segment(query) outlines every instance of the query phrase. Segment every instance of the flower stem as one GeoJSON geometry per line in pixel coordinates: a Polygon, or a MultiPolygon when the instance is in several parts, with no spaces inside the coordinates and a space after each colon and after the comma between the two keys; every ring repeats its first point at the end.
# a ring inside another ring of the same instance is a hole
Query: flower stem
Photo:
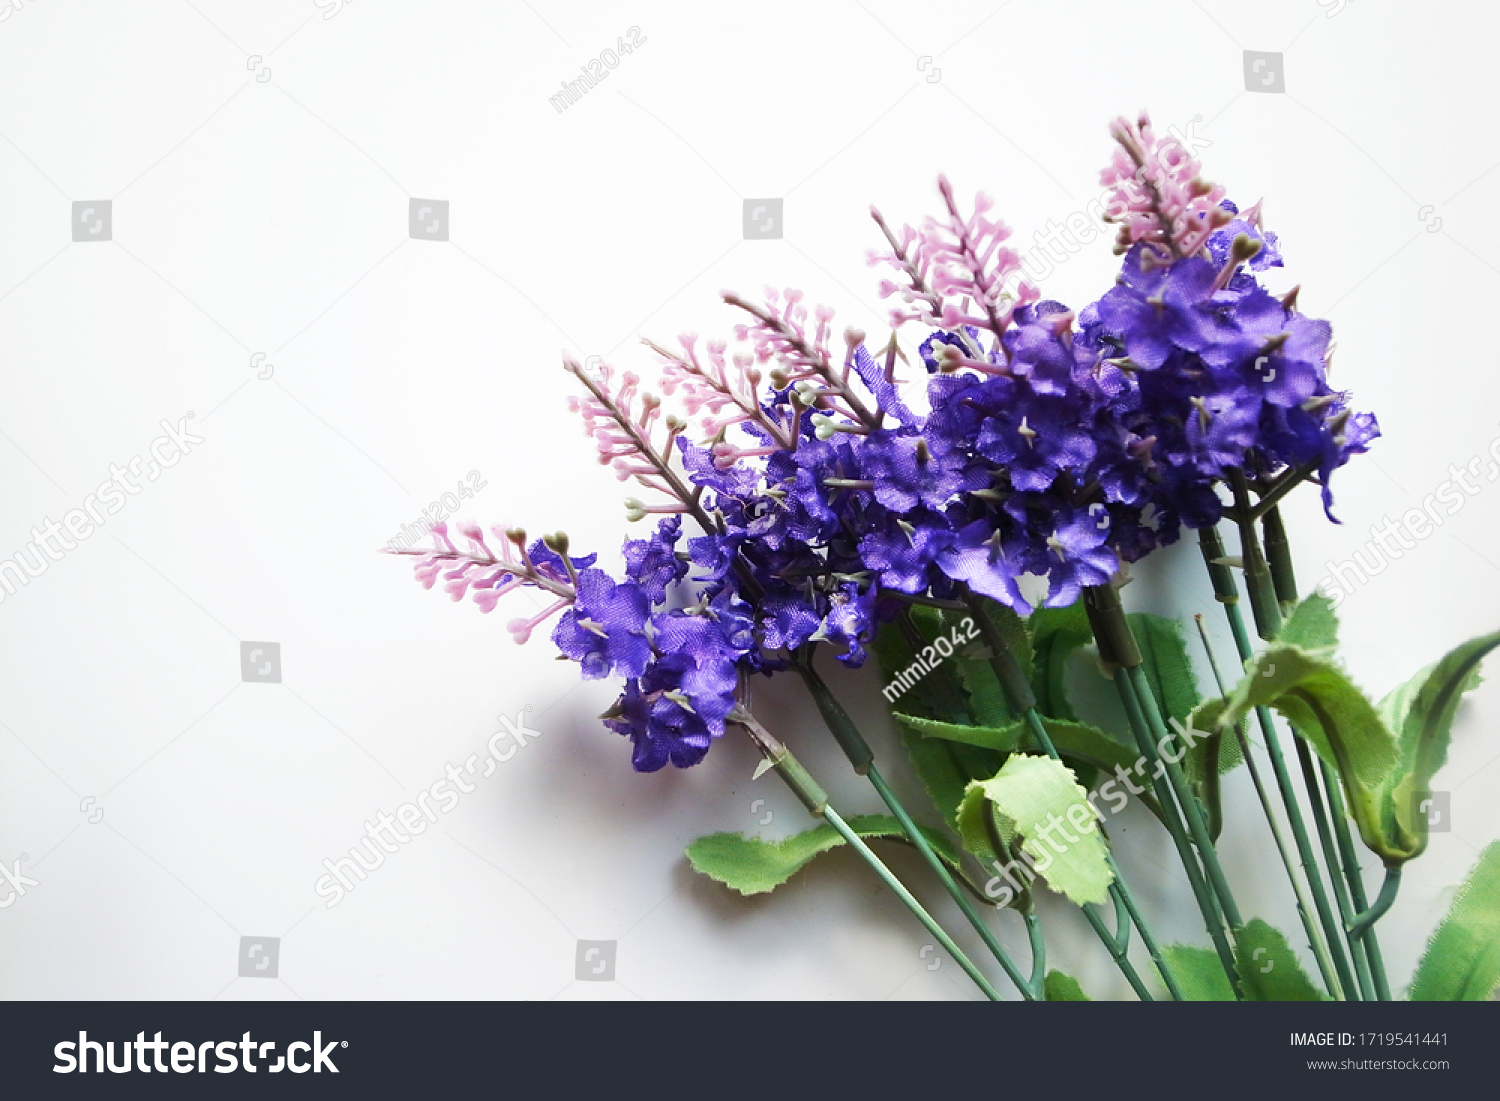
{"type": "Polygon", "coordinates": [[[999,1002],[1002,998],[985,976],[921,904],[859,836],[847,824],[828,801],[826,793],[779,739],[772,735],[744,706],[737,706],[728,720],[745,727],[765,759],[767,767],[773,768],[813,816],[825,819],[860,856],[934,937],[990,1000],[999,1002]]]}
{"type": "MultiPolygon", "coordinates": [[[[1298,913],[1326,989],[1336,999],[1340,989],[1322,932],[1318,925],[1280,826],[1276,813],[1252,752],[1243,720],[1233,729],[1280,857],[1295,895],[1298,913]]],[[[1216,685],[1221,696],[1228,696],[1228,690],[1222,677],[1201,615],[1196,615],[1195,619],[1216,685]]],[[[1216,768],[1216,759],[1210,755],[1210,767],[1216,768]]]]}
{"type": "Polygon", "coordinates": [[[1372,927],[1393,905],[1399,889],[1402,867],[1398,864],[1387,866],[1381,890],[1374,904],[1354,917],[1349,927],[1349,933],[1352,938],[1361,938],[1367,935],[1372,927]]]}
{"type": "Polygon", "coordinates": [[[807,654],[794,659],[794,664],[813,698],[827,726],[857,772],[865,775],[900,824],[902,829],[1025,999],[1036,1000],[1032,987],[936,852],[874,763],[873,753],[846,711],[813,667],[811,649],[807,654]]]}
{"type": "MultiPolygon", "coordinates": [[[[1301,863],[1344,997],[1356,989],[1348,958],[1342,929],[1329,901],[1321,870],[1317,862],[1300,806],[1269,709],[1261,705],[1255,711],[1301,863]]],[[[1224,608],[1239,656],[1243,662],[1252,656],[1252,647],[1239,605],[1239,592],[1231,571],[1220,563],[1225,554],[1216,528],[1205,527],[1199,530],[1200,546],[1217,598],[1224,608]]]]}
{"type": "MultiPolygon", "coordinates": [[[[1163,822],[1175,846],[1209,934],[1230,982],[1238,994],[1238,979],[1233,952],[1227,938],[1219,905],[1205,878],[1168,785],[1159,771],[1153,769],[1151,783],[1163,813],[1163,822]]],[[[1133,688],[1121,672],[1117,672],[1114,680],[1132,732],[1143,755],[1150,760],[1150,735],[1133,688]]]]}
{"type": "MultiPolygon", "coordinates": [[[[1319,759],[1318,767],[1342,864],[1342,877],[1347,886],[1349,908],[1356,912],[1366,907],[1366,893],[1339,782],[1327,763],[1319,759]]],[[[1264,495],[1254,511],[1260,515],[1271,579],[1278,598],[1284,608],[1295,605],[1298,595],[1289,540],[1274,495],[1274,489],[1264,495]]],[[[1372,928],[1363,937],[1350,940],[1349,948],[1365,1000],[1391,1000],[1379,945],[1372,928]]],[[[1331,853],[1325,857],[1346,926],[1348,921],[1344,892],[1339,890],[1339,862],[1331,853]]],[[[1313,791],[1313,781],[1308,779],[1309,793],[1313,791]]]]}
{"type": "MultiPolygon", "coordinates": [[[[991,655],[991,662],[1012,709],[1021,714],[1036,741],[1053,760],[1061,759],[1035,706],[1035,698],[1007,642],[987,613],[981,601],[969,593],[964,597],[991,655]]],[[[1167,965],[1156,940],[1139,909],[1112,852],[1107,849],[1107,858],[1112,877],[1110,892],[1115,899],[1117,918],[1121,912],[1128,914],[1173,1000],[1184,1000],[1184,995],[1173,972],[1167,965]]],[[[1116,933],[1110,933],[1103,920],[1094,909],[1086,905],[1080,908],[1141,1000],[1153,1000],[1147,988],[1126,954],[1130,927],[1117,921],[1116,933]]]]}
{"type": "Polygon", "coordinates": [[[1354,914],[1351,904],[1347,881],[1339,874],[1340,862],[1332,829],[1323,796],[1323,786],[1313,761],[1313,755],[1304,739],[1296,738],[1296,748],[1313,819],[1323,853],[1336,905],[1346,931],[1346,937],[1358,985],[1357,990],[1349,990],[1349,1000],[1373,1000],[1374,995],[1368,961],[1360,940],[1347,931],[1354,914]]]}
{"type": "Polygon", "coordinates": [[[1024,913],[1032,957],[1032,973],[1030,984],[1039,1001],[1045,999],[1046,948],[1039,917],[1032,908],[1024,913]]]}
{"type": "MultiPolygon", "coordinates": [[[[1326,762],[1319,761],[1337,831],[1338,841],[1345,874],[1349,884],[1352,906],[1356,912],[1364,911],[1368,905],[1361,869],[1348,823],[1341,787],[1326,762]]],[[[1366,955],[1375,991],[1375,1000],[1388,1001],[1392,999],[1382,955],[1374,929],[1370,928],[1356,942],[1366,955]]]]}
{"type": "Polygon", "coordinates": [[[1165,769],[1171,788],[1182,808],[1208,878],[1222,907],[1224,916],[1232,929],[1241,928],[1243,922],[1206,823],[1201,806],[1188,784],[1179,763],[1162,754],[1159,747],[1170,744],[1171,736],[1162,719],[1157,702],[1140,666],[1126,667],[1125,673],[1135,691],[1156,741],[1148,743],[1147,749],[1165,769]]]}

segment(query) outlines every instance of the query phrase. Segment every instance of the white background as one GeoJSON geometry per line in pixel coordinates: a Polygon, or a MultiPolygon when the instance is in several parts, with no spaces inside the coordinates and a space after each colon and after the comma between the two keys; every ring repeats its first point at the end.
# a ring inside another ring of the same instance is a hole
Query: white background
{"type": "MultiPolygon", "coordinates": [[[[1499,278],[1491,4],[1281,2],[582,4],[273,0],[11,0],[0,33],[0,557],[14,553],[181,418],[205,441],[0,608],[0,859],[39,882],[0,913],[0,994],[12,998],[966,998],[975,992],[906,915],[848,853],[829,857],[776,894],[746,901],[693,874],[680,854],[688,839],[717,828],[789,834],[807,820],[772,777],[752,785],[753,751],[729,737],[695,770],[632,775],[626,743],[593,719],[614,693],[555,660],[545,636],[518,649],[503,624],[532,608],[523,594],[489,617],[413,584],[408,563],[374,551],[474,469],[487,484],[463,514],[570,534],[617,564],[623,495],[565,409],[561,349],[648,370],[638,336],[728,332],[719,289],[796,285],[873,332],[884,318],[863,253],[877,242],[868,204],[900,222],[934,210],[936,173],[993,194],[1021,244],[1097,196],[1109,118],[1148,106],[1161,128],[1196,126],[1206,173],[1244,204],[1261,197],[1289,261],[1270,281],[1336,325],[1335,379],[1379,415],[1386,438],[1337,476],[1339,528],[1304,490],[1287,509],[1304,587],[1500,436],[1490,317],[1499,278]],[[376,815],[416,796],[526,707],[541,736],[329,910],[312,885],[376,815]],[[636,25],[645,43],[562,113],[547,97],[636,25]],[[281,937],[278,980],[236,978],[240,936],[281,937]],[[71,201],[112,200],[113,241],[70,244],[71,201]],[[616,982],[574,981],[577,939],[618,940],[616,982]],[[742,199],[784,198],[784,240],[742,240],[742,199]],[[1284,51],[1285,94],[1246,92],[1241,50],[1284,51]],[[283,684],[241,682],[240,640],[280,643],[283,684]],[[451,202],[449,243],[408,239],[411,197],[451,202]]],[[[1357,680],[1378,695],[1461,639],[1496,627],[1497,490],[1487,485],[1460,513],[1343,604],[1347,660],[1357,680]]],[[[1393,984],[1402,987],[1449,894],[1499,827],[1499,690],[1489,684],[1464,705],[1440,788],[1452,791],[1454,830],[1437,834],[1381,928],[1393,984]]],[[[1301,937],[1242,770],[1231,779],[1227,856],[1244,908],[1301,937]]],[[[1134,819],[1117,839],[1128,872],[1163,938],[1207,943],[1161,830],[1134,819]]],[[[1190,544],[1154,558],[1127,600],[1165,614],[1210,613],[1223,658],[1231,650],[1190,544]]],[[[759,685],[756,700],[851,812],[877,807],[823,744],[792,684],[759,685]]],[[[1099,997],[1129,993],[1075,913],[1049,908],[1053,958],[1099,997]]],[[[1117,265],[1103,238],[1045,280],[1047,295],[1081,306],[1107,288],[1117,265]]],[[[833,681],[892,749],[871,670],[833,681]]]]}

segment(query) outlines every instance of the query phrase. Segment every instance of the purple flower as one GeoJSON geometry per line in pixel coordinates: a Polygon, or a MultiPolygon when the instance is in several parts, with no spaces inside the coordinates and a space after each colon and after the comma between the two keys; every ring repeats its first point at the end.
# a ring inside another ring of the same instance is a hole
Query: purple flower
{"type": "Polygon", "coordinates": [[[886,511],[880,523],[860,539],[859,551],[865,565],[878,573],[881,586],[902,592],[919,594],[927,589],[932,565],[942,550],[952,542],[953,534],[941,514],[920,508],[905,518],[886,511]]]}
{"type": "Polygon", "coordinates": [[[881,430],[868,435],[860,449],[860,461],[865,475],[874,482],[875,499],[884,507],[900,513],[909,512],[921,505],[935,509],[942,508],[958,491],[985,488],[990,481],[983,469],[970,462],[963,451],[936,437],[931,445],[924,437],[881,430]]]}
{"type": "Polygon", "coordinates": [[[761,601],[759,622],[763,643],[767,648],[793,650],[805,643],[820,627],[822,618],[817,608],[809,604],[799,593],[792,590],[766,595],[761,601]]]}
{"type": "Polygon", "coordinates": [[[1047,554],[1053,559],[1049,564],[1050,587],[1046,607],[1069,606],[1079,598],[1083,587],[1103,585],[1112,578],[1119,566],[1117,555],[1107,544],[1110,527],[1110,514],[1101,505],[1089,509],[1064,507],[1057,512],[1057,529],[1046,541],[1047,554]]]}
{"type": "Polygon", "coordinates": [[[691,767],[701,761],[715,737],[704,720],[683,702],[680,692],[674,694],[674,682],[680,674],[674,663],[658,662],[648,670],[643,678],[627,680],[624,692],[603,720],[607,727],[632,739],[632,767],[639,772],[655,772],[670,763],[679,768],[691,767]]]}
{"type": "Polygon", "coordinates": [[[648,539],[627,541],[623,548],[627,577],[641,586],[651,604],[659,604],[664,601],[667,588],[684,577],[688,568],[686,563],[678,559],[674,549],[681,533],[681,521],[679,516],[670,516],[661,520],[655,532],[648,539]]]}
{"type": "Polygon", "coordinates": [[[1037,396],[1020,413],[987,418],[984,422],[975,445],[977,452],[1009,472],[1012,487],[1024,491],[1045,491],[1064,471],[1081,471],[1095,455],[1096,444],[1089,430],[1091,426],[1078,405],[1060,398],[1037,396]]]}
{"type": "Polygon", "coordinates": [[[1019,559],[1025,543],[1015,540],[1005,541],[1003,532],[984,519],[980,519],[966,525],[957,532],[954,541],[938,555],[938,563],[944,574],[955,581],[966,583],[970,589],[1023,613],[1032,610],[1020,592],[1017,582],[1026,567],[1019,559]]]}
{"type": "Polygon", "coordinates": [[[838,656],[838,660],[851,667],[860,667],[867,657],[864,646],[873,636],[876,628],[875,611],[877,587],[872,585],[865,587],[862,593],[858,584],[848,582],[830,595],[828,611],[815,638],[844,646],[846,651],[838,656]]]}
{"type": "Polygon", "coordinates": [[[578,577],[576,602],[559,619],[552,636],[553,641],[567,657],[580,663],[584,678],[597,679],[611,674],[629,677],[640,676],[651,655],[651,648],[644,632],[649,605],[646,593],[639,585],[629,582],[617,584],[601,570],[591,568],[581,572],[578,577]]]}

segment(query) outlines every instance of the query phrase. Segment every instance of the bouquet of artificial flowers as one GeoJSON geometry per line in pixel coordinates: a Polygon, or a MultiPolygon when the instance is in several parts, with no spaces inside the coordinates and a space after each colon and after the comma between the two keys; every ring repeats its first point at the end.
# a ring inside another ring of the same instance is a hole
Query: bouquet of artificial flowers
{"type": "MultiPolygon", "coordinates": [[[[851,846],[992,999],[1002,993],[866,843],[888,837],[912,844],[1023,999],[1084,998],[1076,981],[1046,966],[1045,931],[1033,898],[1039,882],[1078,906],[1140,999],[1390,999],[1375,924],[1396,899],[1402,866],[1427,846],[1426,789],[1445,756],[1456,707],[1500,633],[1465,642],[1375,704],[1337,663],[1337,621],[1326,597],[1299,598],[1278,502],[1303,482],[1316,484],[1332,519],[1332,475],[1379,436],[1376,420],[1327,382],[1332,328],[1263,288],[1258,274],[1283,262],[1258,206],[1238,208],[1175,140],[1158,138],[1146,116],[1114,123],[1108,214],[1123,261],[1115,285],[1080,311],[1040,297],[982,195],[967,214],[943,178],[940,215],[895,230],[876,209],[892,334],[875,342],[792,290],[724,299],[741,314],[730,341],[681,336],[675,349],[646,341],[660,363],[660,396],[631,372],[564,361],[583,391],[572,403],[605,464],[648,496],[626,501],[627,518],[656,526],[624,544],[624,577],[611,577],[559,533],[531,541],[523,530],[434,524],[432,549],[415,551],[417,579],[491,612],[504,594],[529,585],[551,599],[543,612],[508,624],[519,643],[552,618],[551,642],[589,678],[619,678],[624,688],[602,724],[628,741],[635,770],[695,766],[719,738],[742,731],[820,824],[780,843],[716,833],[688,847],[693,867],[746,894],[771,890],[829,847],[851,846]],[[1183,535],[1193,532],[1243,663],[1241,678],[1202,699],[1178,622],[1123,608],[1130,565],[1183,535]],[[1247,768],[1294,895],[1317,977],[1308,976],[1284,933],[1241,912],[1219,853],[1222,775],[1247,768]],[[1108,820],[1136,799],[1170,836],[1211,948],[1158,944],[1110,850],[1108,820]],[[750,711],[748,682],[781,673],[804,681],[828,732],[891,812],[845,819],[786,744],[750,711]],[[875,658],[888,681],[883,692],[938,822],[921,826],[886,781],[860,731],[815,667],[819,653],[853,667],[875,658]],[[1121,702],[1113,729],[1081,721],[1066,692],[1066,661],[1090,643],[1121,702]],[[994,934],[1009,910],[1024,924],[1032,958],[1024,967],[994,934]],[[1386,869],[1373,901],[1356,858],[1355,834],[1386,869]],[[1257,652],[1241,612],[1239,574],[1263,645],[1257,652]],[[1239,554],[1229,555],[1218,531],[1235,528],[1239,554]]],[[[1490,845],[1433,938],[1410,986],[1411,998],[1485,998],[1500,984],[1500,845],[1490,845]]]]}

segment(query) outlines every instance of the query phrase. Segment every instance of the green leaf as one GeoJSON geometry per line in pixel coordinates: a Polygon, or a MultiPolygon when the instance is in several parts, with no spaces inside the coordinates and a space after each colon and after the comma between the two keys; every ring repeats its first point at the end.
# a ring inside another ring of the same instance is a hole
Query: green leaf
{"type": "MultiPolygon", "coordinates": [[[[1117,766],[1130,772],[1138,762],[1138,752],[1124,746],[1091,724],[1044,718],[1042,722],[1060,755],[1077,770],[1084,767],[1095,769],[1102,774],[1113,775],[1117,766]]],[[[927,739],[940,740],[1007,753],[1040,751],[1026,723],[1018,722],[999,728],[946,723],[897,713],[894,717],[908,731],[927,739]]],[[[1135,796],[1160,818],[1161,808],[1154,797],[1148,793],[1135,796]]]]}
{"type": "Polygon", "coordinates": [[[1044,1001],[1087,1001],[1091,1000],[1083,991],[1079,983],[1069,975],[1056,970],[1051,970],[1046,975],[1044,987],[1044,1001]]]}
{"type": "Polygon", "coordinates": [[[1162,948],[1162,954],[1168,967],[1176,979],[1186,1001],[1236,1001],[1233,989],[1218,955],[1214,950],[1184,945],[1169,945],[1162,948]]]}
{"type": "MultiPolygon", "coordinates": [[[[943,622],[950,640],[963,640],[954,644],[953,665],[967,695],[970,714],[977,724],[992,726],[1005,725],[1019,718],[991,665],[991,652],[983,640],[982,629],[975,616],[965,612],[944,612],[943,622]]],[[[985,616],[1005,641],[1024,671],[1030,671],[1031,649],[1024,622],[1013,610],[984,597],[977,614],[985,616]]]]}
{"type": "Polygon", "coordinates": [[[926,738],[907,730],[903,735],[903,741],[913,765],[930,799],[950,829],[956,829],[957,808],[964,796],[965,787],[973,777],[956,760],[951,747],[940,740],[926,738]]]}
{"type": "MultiPolygon", "coordinates": [[[[909,713],[952,721],[965,721],[968,716],[962,712],[962,702],[953,691],[944,691],[943,682],[933,674],[917,677],[911,687],[896,697],[902,710],[909,713]]],[[[890,685],[902,671],[910,668],[917,658],[899,623],[892,621],[881,625],[872,647],[886,684],[890,685]]],[[[902,613],[910,615],[918,634],[929,642],[941,627],[941,619],[937,609],[915,605],[902,613]]]]}
{"type": "Polygon", "coordinates": [[[1165,717],[1184,720],[1201,699],[1196,677],[1186,646],[1180,623],[1174,619],[1141,613],[1134,613],[1127,616],[1142,656],[1142,670],[1165,717]]]}
{"type": "Polygon", "coordinates": [[[1243,993],[1247,999],[1257,1001],[1318,1001],[1327,999],[1313,985],[1284,935],[1278,930],[1261,919],[1253,919],[1235,933],[1235,956],[1243,993]]]}
{"type": "Polygon", "coordinates": [[[1332,650],[1337,644],[1338,621],[1332,602],[1321,594],[1315,593],[1299,603],[1285,622],[1275,641],[1279,643],[1296,646],[1307,651],[1332,650]]]}
{"type": "Polygon", "coordinates": [[[1109,865],[1107,848],[1098,829],[1096,812],[1066,766],[1050,757],[1014,754],[993,778],[976,784],[1002,815],[1014,822],[1021,836],[1023,850],[1033,858],[1035,870],[1045,876],[1050,886],[1077,904],[1104,902],[1113,876],[1109,865]]]}
{"type": "Polygon", "coordinates": [[[1435,930],[1417,967],[1409,995],[1411,1001],[1480,1001],[1489,999],[1500,984],[1500,842],[1493,842],[1484,850],[1477,865],[1459,889],[1448,914],[1435,930]]]}
{"type": "Polygon", "coordinates": [[[1386,696],[1377,707],[1382,718],[1396,735],[1400,761],[1387,779],[1383,809],[1388,825],[1412,840],[1415,855],[1425,849],[1428,827],[1426,815],[1418,811],[1418,803],[1429,790],[1433,777],[1446,760],[1455,713],[1464,693],[1480,685],[1479,667],[1484,658],[1500,644],[1500,632],[1466,641],[1386,696]]]}
{"type": "MultiPolygon", "coordinates": [[[[826,823],[775,842],[728,832],[714,833],[697,838],[686,848],[686,855],[695,870],[745,895],[764,893],[774,890],[820,854],[846,844],[833,826],[826,823]]],[[[882,814],[850,817],[847,823],[855,834],[863,838],[905,838],[900,826],[894,818],[882,814]]],[[[927,827],[920,827],[934,850],[951,868],[959,869],[958,856],[947,836],[927,827]]]]}
{"type": "Polygon", "coordinates": [[[1041,715],[1074,721],[1077,717],[1068,698],[1066,688],[1067,663],[1072,654],[1093,639],[1083,605],[1079,602],[1066,607],[1037,609],[1026,621],[1030,634],[1033,663],[1031,683],[1041,715]]]}
{"type": "MultiPolygon", "coordinates": [[[[1181,624],[1175,619],[1140,613],[1127,616],[1142,656],[1142,669],[1165,719],[1185,722],[1201,700],[1196,674],[1189,656],[1181,624]]],[[[1211,767],[1208,758],[1213,739],[1205,739],[1192,744],[1182,764],[1186,776],[1196,786],[1202,784],[1211,767]]],[[[1230,735],[1219,739],[1216,767],[1221,774],[1238,767],[1243,759],[1237,739],[1230,735]]]]}
{"type": "Polygon", "coordinates": [[[1247,677],[1231,697],[1233,719],[1243,718],[1255,705],[1267,704],[1282,712],[1325,760],[1369,788],[1376,786],[1397,762],[1396,742],[1368,698],[1333,661],[1295,647],[1276,644],[1247,663],[1247,677]]]}
{"type": "MultiPolygon", "coordinates": [[[[981,787],[975,782],[966,791],[958,808],[956,827],[964,849],[974,855],[988,872],[997,861],[997,854],[984,818],[990,812],[987,800],[981,787]]],[[[1012,840],[1000,832],[1001,842],[1012,840]]],[[[997,823],[997,833],[1001,829],[997,823]]]]}
{"type": "Polygon", "coordinates": [[[956,673],[965,691],[969,712],[976,723],[989,726],[1004,725],[1015,721],[1019,716],[1010,703],[988,659],[988,650],[981,650],[985,657],[971,657],[956,655],[953,661],[956,673]]]}

